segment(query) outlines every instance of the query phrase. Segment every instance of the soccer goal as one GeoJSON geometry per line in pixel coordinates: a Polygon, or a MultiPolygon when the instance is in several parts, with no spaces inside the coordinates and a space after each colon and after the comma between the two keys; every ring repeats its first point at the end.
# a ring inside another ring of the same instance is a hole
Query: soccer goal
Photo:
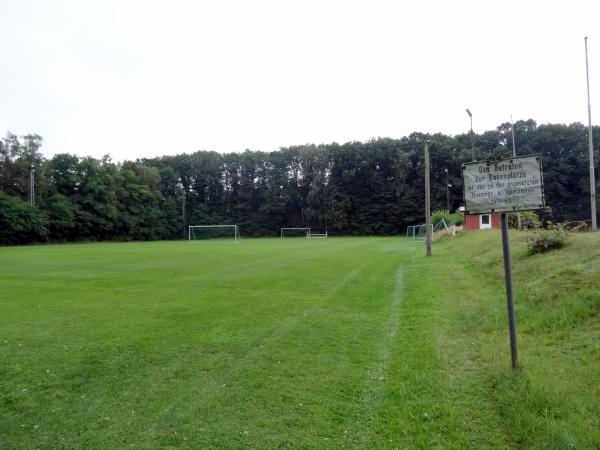
{"type": "Polygon", "coordinates": [[[281,238],[292,237],[301,237],[308,238],[310,235],[310,228],[292,227],[287,227],[285,228],[281,228],[281,238]]]}
{"type": "Polygon", "coordinates": [[[406,236],[407,240],[418,241],[424,241],[426,237],[426,224],[422,224],[418,225],[408,226],[406,236]]]}
{"type": "Polygon", "coordinates": [[[444,219],[442,219],[434,226],[433,230],[433,234],[445,232],[445,234],[450,234],[450,230],[447,225],[444,219]]]}
{"type": "Polygon", "coordinates": [[[238,225],[196,225],[194,226],[189,226],[189,243],[206,242],[210,242],[231,241],[239,244],[241,241],[238,225]]]}
{"type": "Polygon", "coordinates": [[[326,238],[328,237],[328,233],[326,232],[324,233],[310,233],[306,236],[309,238],[326,238]]]}
{"type": "MultiPolygon", "coordinates": [[[[425,224],[409,226],[408,225],[406,235],[407,240],[418,241],[424,241],[426,238],[427,228],[425,224]]],[[[447,234],[455,236],[455,232],[451,231],[443,218],[438,223],[430,225],[433,238],[437,238],[447,234]]]]}

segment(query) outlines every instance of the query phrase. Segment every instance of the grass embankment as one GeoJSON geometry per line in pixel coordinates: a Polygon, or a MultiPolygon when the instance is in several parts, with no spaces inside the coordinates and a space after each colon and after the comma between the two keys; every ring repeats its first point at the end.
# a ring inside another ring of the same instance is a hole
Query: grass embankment
{"type": "Polygon", "coordinates": [[[408,277],[404,319],[410,318],[412,329],[404,329],[397,358],[398,364],[393,367],[397,378],[402,381],[398,387],[390,385],[389,405],[406,404],[408,417],[420,417],[424,422],[407,441],[425,447],[436,444],[467,448],[600,448],[600,321],[600,234],[575,234],[567,248],[533,256],[528,256],[522,237],[525,233],[511,232],[517,321],[521,370],[515,374],[511,369],[500,235],[497,231],[459,234],[456,239],[446,239],[434,244],[434,257],[416,264],[415,277],[408,277]],[[420,364],[424,366],[420,372],[413,370],[420,364]]]}
{"type": "Polygon", "coordinates": [[[250,240],[240,244],[190,245],[182,242],[160,243],[102,244],[0,248],[0,448],[428,448],[597,448],[600,444],[599,264],[600,236],[577,235],[566,249],[528,258],[520,241],[514,237],[514,265],[521,372],[511,372],[499,234],[480,232],[435,242],[433,258],[423,258],[423,247],[394,238],[357,238],[317,240],[250,240]]]}

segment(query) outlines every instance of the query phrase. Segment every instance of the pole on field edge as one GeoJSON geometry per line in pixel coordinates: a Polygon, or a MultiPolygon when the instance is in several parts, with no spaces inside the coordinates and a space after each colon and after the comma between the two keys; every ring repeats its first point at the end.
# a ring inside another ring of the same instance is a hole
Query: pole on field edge
{"type": "Polygon", "coordinates": [[[432,234],[431,224],[430,203],[430,175],[429,146],[429,142],[425,142],[424,145],[425,174],[425,205],[426,227],[426,256],[431,256],[432,234]]]}
{"type": "Polygon", "coordinates": [[[587,41],[588,37],[584,37],[585,45],[586,70],[587,90],[588,109],[589,139],[589,162],[590,184],[591,221],[591,227],[593,232],[597,231],[596,204],[596,199],[595,178],[594,171],[593,148],[593,139],[592,130],[591,111],[590,96],[589,79],[588,58],[587,41]]]}
{"type": "MultiPolygon", "coordinates": [[[[513,157],[516,157],[516,149],[515,140],[514,127],[512,115],[511,116],[511,125],[512,143],[513,157]]],[[[521,217],[520,212],[517,212],[517,229],[521,231],[521,217]]]]}
{"type": "Polygon", "coordinates": [[[512,368],[516,370],[518,366],[517,336],[516,331],[516,320],[514,304],[513,290],[510,247],[509,240],[508,217],[507,213],[502,212],[501,215],[501,226],[505,279],[506,292],[508,312],[508,319],[512,368]]]}
{"type": "Polygon", "coordinates": [[[474,142],[473,122],[472,118],[472,114],[469,108],[467,108],[466,111],[470,118],[470,127],[471,141],[472,145],[471,147],[472,157],[472,161],[476,161],[474,142]]]}
{"type": "Polygon", "coordinates": [[[450,212],[450,206],[449,187],[450,187],[449,182],[449,177],[448,168],[445,168],[446,180],[446,190],[447,210],[449,214],[450,212]]]}

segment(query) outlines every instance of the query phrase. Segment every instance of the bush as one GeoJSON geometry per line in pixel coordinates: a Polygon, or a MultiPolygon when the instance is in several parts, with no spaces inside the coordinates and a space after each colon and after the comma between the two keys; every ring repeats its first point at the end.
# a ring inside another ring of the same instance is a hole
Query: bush
{"type": "Polygon", "coordinates": [[[532,211],[523,211],[519,213],[510,213],[508,219],[509,217],[509,226],[512,228],[518,228],[518,214],[520,214],[521,222],[521,228],[526,229],[539,228],[542,223],[539,216],[536,212],[532,211]]]}
{"type": "Polygon", "coordinates": [[[13,244],[23,244],[42,241],[46,240],[48,233],[47,225],[48,221],[47,216],[36,207],[16,197],[0,192],[0,245],[13,244]]]}
{"type": "Polygon", "coordinates": [[[458,213],[454,213],[450,215],[452,216],[451,217],[454,225],[460,226],[458,225],[463,225],[464,219],[464,214],[458,213]]]}
{"type": "Polygon", "coordinates": [[[464,215],[457,213],[451,213],[446,210],[437,210],[432,213],[432,223],[437,224],[440,220],[444,220],[448,226],[453,225],[462,225],[464,220],[464,215]]]}
{"type": "Polygon", "coordinates": [[[558,225],[548,224],[548,229],[538,229],[534,231],[528,236],[525,238],[529,252],[532,255],[539,253],[543,253],[550,250],[562,248],[566,243],[569,237],[569,233],[565,229],[564,225],[558,225]]]}

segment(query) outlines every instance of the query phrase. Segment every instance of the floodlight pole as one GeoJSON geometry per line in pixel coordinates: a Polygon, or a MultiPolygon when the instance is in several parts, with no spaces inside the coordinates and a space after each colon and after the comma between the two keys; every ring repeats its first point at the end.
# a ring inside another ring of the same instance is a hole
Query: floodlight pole
{"type": "Polygon", "coordinates": [[[26,135],[21,137],[26,140],[27,144],[27,149],[31,152],[30,154],[31,162],[30,160],[29,183],[29,200],[31,205],[35,205],[35,171],[36,147],[32,144],[32,140],[28,139],[26,135]]]}
{"type": "Polygon", "coordinates": [[[450,208],[449,189],[449,185],[448,170],[449,169],[445,168],[446,178],[446,188],[447,206],[447,210],[450,214],[450,208]]]}
{"type": "Polygon", "coordinates": [[[432,236],[430,206],[430,175],[429,146],[429,142],[425,142],[424,145],[425,176],[425,205],[426,227],[426,256],[431,256],[432,236]]]}
{"type": "Polygon", "coordinates": [[[186,195],[185,188],[183,184],[183,180],[182,179],[181,188],[182,197],[181,212],[182,224],[183,232],[183,236],[184,240],[186,236],[186,231],[190,232],[189,231],[186,226],[186,207],[185,209],[186,201],[186,195]]]}
{"type": "Polygon", "coordinates": [[[591,216],[591,227],[593,232],[597,231],[596,210],[596,203],[595,180],[594,170],[593,151],[593,137],[592,130],[591,111],[590,96],[589,79],[588,58],[587,41],[588,37],[584,37],[585,45],[586,69],[587,91],[588,108],[589,138],[589,156],[590,188],[591,216]]]}
{"type": "Polygon", "coordinates": [[[475,156],[474,139],[473,126],[472,115],[471,111],[467,108],[466,111],[470,118],[470,129],[472,145],[471,149],[472,151],[472,160],[475,161],[475,156]]]}
{"type": "Polygon", "coordinates": [[[35,205],[35,168],[33,164],[31,164],[30,169],[30,203],[31,205],[35,205]]]}
{"type": "MultiPolygon", "coordinates": [[[[515,140],[514,127],[513,120],[511,114],[511,129],[512,139],[513,157],[516,157],[516,151],[515,140]]],[[[517,226],[520,231],[521,228],[521,219],[520,212],[517,212],[517,226]]]]}

